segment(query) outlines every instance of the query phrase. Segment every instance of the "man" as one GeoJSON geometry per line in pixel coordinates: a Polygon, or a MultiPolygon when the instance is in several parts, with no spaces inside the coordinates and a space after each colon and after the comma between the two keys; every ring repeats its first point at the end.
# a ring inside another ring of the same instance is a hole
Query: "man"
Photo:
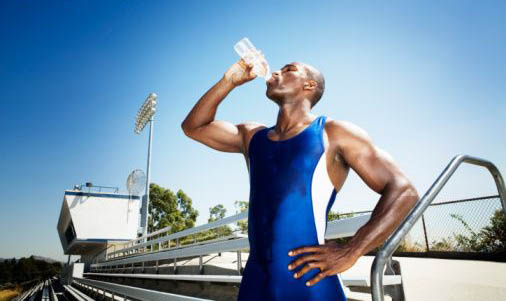
{"type": "Polygon", "coordinates": [[[367,132],[352,123],[311,114],[311,109],[320,99],[324,91],[325,83],[323,75],[313,67],[306,64],[294,62],[273,73],[267,84],[266,96],[279,106],[276,125],[271,127],[255,122],[246,122],[235,125],[225,121],[215,120],[217,107],[232,89],[254,79],[256,75],[252,73],[252,65],[239,60],[228,69],[220,81],[204,94],[190,112],[182,124],[183,131],[189,137],[219,151],[242,153],[245,157],[250,178],[249,220],[248,235],[250,250],[239,291],[238,300],[347,300],[338,274],[352,267],[357,259],[383,243],[398,226],[416,203],[419,198],[417,191],[387,153],[373,145],[367,132]],[[351,167],[370,188],[381,195],[368,223],[363,226],[349,242],[343,245],[324,241],[328,213],[337,193],[343,185],[351,167]]]}

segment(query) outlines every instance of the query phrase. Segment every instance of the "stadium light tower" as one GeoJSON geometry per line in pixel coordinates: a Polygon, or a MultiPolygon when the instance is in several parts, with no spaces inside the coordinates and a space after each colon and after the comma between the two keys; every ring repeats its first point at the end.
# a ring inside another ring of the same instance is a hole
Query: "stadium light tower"
{"type": "Polygon", "coordinates": [[[148,154],[146,174],[147,176],[146,181],[145,198],[145,202],[142,207],[141,216],[141,224],[143,228],[143,236],[147,235],[148,223],[149,209],[149,190],[150,176],[151,154],[152,137],[153,127],[153,118],[156,111],[157,95],[154,93],[150,93],[141,107],[138,112],[136,118],[134,131],[136,134],[140,134],[148,122],[150,123],[149,139],[148,146],[148,154]]]}

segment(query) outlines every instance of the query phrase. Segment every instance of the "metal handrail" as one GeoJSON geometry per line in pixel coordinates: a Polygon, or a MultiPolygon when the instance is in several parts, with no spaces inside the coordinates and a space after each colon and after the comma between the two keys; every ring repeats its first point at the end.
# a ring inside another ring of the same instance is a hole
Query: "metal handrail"
{"type": "Polygon", "coordinates": [[[160,301],[172,300],[175,301],[211,301],[210,299],[206,299],[182,295],[175,294],[159,291],[124,285],[114,283],[81,278],[74,278],[73,282],[80,286],[88,286],[102,291],[102,295],[105,296],[106,292],[111,293],[118,296],[122,296],[124,300],[129,299],[143,300],[160,301]]]}
{"type": "Polygon", "coordinates": [[[502,204],[503,209],[506,214],[506,190],[502,176],[496,166],[491,162],[487,160],[463,154],[459,154],[454,157],[437,179],[423,196],[412,209],[407,216],[396,230],[387,240],[377,253],[373,262],[371,270],[371,292],[373,301],[384,301],[383,272],[388,258],[390,258],[402,240],[425,211],[462,162],[468,163],[485,167],[490,171],[495,181],[502,204]]]}
{"type": "MultiPolygon", "coordinates": [[[[162,260],[173,259],[184,257],[200,256],[215,253],[244,250],[250,247],[248,237],[233,239],[225,241],[215,241],[211,243],[203,240],[202,245],[186,245],[182,248],[174,248],[160,252],[148,253],[130,257],[126,257],[99,263],[91,264],[91,271],[116,270],[120,270],[134,268],[133,264],[145,262],[154,262],[162,260]],[[126,265],[132,265],[127,268],[126,265]],[[123,266],[123,268],[118,267],[123,266]]],[[[365,214],[360,216],[336,220],[329,222],[325,234],[325,240],[334,239],[344,237],[350,237],[355,235],[356,231],[365,224],[370,218],[371,214],[365,214]]],[[[241,262],[240,252],[238,252],[238,256],[237,263],[241,262]]],[[[238,264],[238,272],[243,267],[238,264]]],[[[199,265],[203,264],[200,261],[199,265]]]]}
{"type": "Polygon", "coordinates": [[[216,228],[248,218],[248,211],[246,210],[238,214],[221,219],[216,221],[180,231],[175,233],[170,234],[166,236],[160,237],[154,240],[145,241],[150,237],[166,232],[170,231],[170,226],[149,234],[132,240],[124,244],[122,249],[115,250],[115,251],[108,254],[108,256],[114,256],[120,253],[141,248],[184,237],[197,234],[201,232],[216,228]]]}

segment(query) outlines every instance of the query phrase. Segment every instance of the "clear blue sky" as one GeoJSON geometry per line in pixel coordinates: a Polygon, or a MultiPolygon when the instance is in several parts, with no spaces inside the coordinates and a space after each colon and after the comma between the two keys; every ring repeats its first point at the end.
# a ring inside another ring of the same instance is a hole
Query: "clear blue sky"
{"type": "MultiPolygon", "coordinates": [[[[489,159],[506,173],[505,143],[506,89],[506,4],[502,1],[424,1],[352,2],[276,1],[260,3],[256,1],[3,1],[0,5],[0,86],[2,93],[1,109],[0,188],[0,257],[19,257],[34,254],[63,259],[56,224],[65,189],[87,181],[124,188],[127,175],[134,168],[145,168],[147,131],[140,136],[133,135],[135,113],[150,91],[160,95],[154,135],[152,177],[154,182],[173,190],[182,189],[189,194],[200,213],[197,224],[205,223],[209,215],[209,207],[221,203],[233,214],[235,200],[247,200],[249,191],[247,169],[242,155],[215,151],[184,136],[179,125],[200,96],[217,81],[237,58],[232,45],[244,36],[264,51],[273,71],[290,61],[301,61],[314,65],[324,73],[327,83],[325,95],[312,112],[353,122],[368,132],[375,144],[388,152],[423,194],[454,155],[465,153],[489,159]]],[[[276,122],[277,107],[265,97],[265,83],[259,78],[233,91],[218,109],[217,118],[235,123],[251,119],[271,126],[276,122]]],[[[441,193],[441,199],[453,199],[495,194],[494,184],[484,169],[464,166],[441,193]]],[[[351,172],[332,209],[342,212],[372,209],[380,197],[351,172]]]]}

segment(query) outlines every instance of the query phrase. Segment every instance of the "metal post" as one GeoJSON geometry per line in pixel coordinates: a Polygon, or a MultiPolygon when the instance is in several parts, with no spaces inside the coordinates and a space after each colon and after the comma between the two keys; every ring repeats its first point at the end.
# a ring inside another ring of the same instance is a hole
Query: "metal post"
{"type": "MultiPolygon", "coordinates": [[[[146,197],[145,220],[145,222],[143,230],[143,236],[146,236],[148,233],[148,229],[149,207],[149,200],[150,202],[149,195],[150,175],[151,155],[152,137],[153,127],[153,123],[154,121],[152,117],[149,121],[150,125],[149,137],[148,148],[148,152],[147,167],[146,172],[147,176],[146,185],[146,189],[145,193],[146,197]]],[[[146,240],[147,242],[147,237],[146,240]]]]}
{"type": "Polygon", "coordinates": [[[199,257],[199,274],[203,274],[203,258],[201,254],[199,257]]]}
{"type": "Polygon", "coordinates": [[[242,265],[241,250],[237,250],[237,267],[239,275],[241,275],[242,265]]]}
{"type": "Polygon", "coordinates": [[[424,233],[425,240],[426,246],[426,251],[429,252],[429,246],[428,242],[426,226],[424,216],[423,214],[421,217],[422,218],[422,222],[424,233]]]}

